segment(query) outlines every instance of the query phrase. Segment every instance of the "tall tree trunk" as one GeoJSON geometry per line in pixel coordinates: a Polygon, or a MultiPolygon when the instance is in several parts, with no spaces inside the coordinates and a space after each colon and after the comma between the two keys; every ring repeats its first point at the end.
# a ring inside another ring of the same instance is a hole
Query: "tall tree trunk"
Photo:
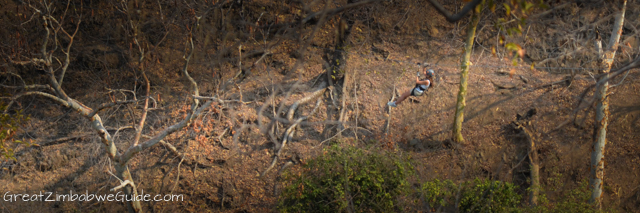
{"type": "MultiPolygon", "coordinates": [[[[604,157],[609,111],[609,106],[607,92],[609,86],[608,82],[597,85],[596,98],[597,101],[595,127],[596,135],[593,146],[591,158],[590,177],[590,187],[592,191],[590,202],[595,205],[595,209],[601,209],[602,192],[604,173],[604,157]]],[[[609,78],[609,73],[618,47],[618,43],[622,30],[627,1],[624,0],[622,9],[616,18],[608,47],[604,53],[605,54],[599,53],[599,56],[602,60],[604,68],[602,71],[603,75],[602,78],[609,78]]]]}
{"type": "Polygon", "coordinates": [[[483,4],[479,4],[475,9],[472,14],[471,23],[468,27],[467,32],[467,37],[465,47],[465,51],[461,60],[461,69],[460,86],[457,101],[453,127],[453,140],[456,142],[464,142],[464,139],[461,133],[462,125],[464,118],[464,109],[466,105],[465,101],[465,97],[467,92],[467,86],[469,67],[471,53],[474,42],[476,30],[479,20],[479,14],[483,4]]]}
{"type": "MultiPolygon", "coordinates": [[[[131,213],[139,213],[143,212],[141,206],[140,202],[135,199],[137,196],[137,190],[134,183],[130,184],[124,187],[125,198],[124,200],[128,210],[131,213]]],[[[114,167],[115,167],[116,171],[116,175],[123,181],[129,180],[133,183],[133,180],[130,173],[127,164],[116,163],[114,167]]]]}

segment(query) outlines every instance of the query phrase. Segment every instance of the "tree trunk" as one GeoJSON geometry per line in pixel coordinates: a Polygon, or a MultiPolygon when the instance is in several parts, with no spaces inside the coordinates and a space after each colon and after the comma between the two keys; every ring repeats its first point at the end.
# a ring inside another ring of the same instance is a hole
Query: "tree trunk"
{"type": "MultiPolygon", "coordinates": [[[[123,188],[125,195],[125,203],[129,212],[132,213],[139,213],[143,212],[141,206],[140,202],[135,199],[137,196],[137,190],[134,186],[136,185],[129,184],[123,188]]],[[[116,171],[116,175],[123,181],[129,180],[133,184],[133,180],[130,173],[127,164],[116,163],[114,167],[115,167],[116,171]]]]}
{"type": "Polygon", "coordinates": [[[534,135],[523,127],[523,130],[527,136],[529,140],[529,149],[530,171],[531,184],[530,187],[530,206],[534,207],[538,205],[538,197],[540,189],[539,174],[540,166],[539,168],[537,150],[534,135]]]}
{"type": "Polygon", "coordinates": [[[453,127],[453,140],[456,142],[464,142],[464,139],[461,133],[462,123],[464,119],[464,109],[466,105],[465,101],[465,97],[467,92],[467,86],[469,66],[471,53],[474,42],[476,30],[479,20],[479,14],[482,4],[481,4],[473,11],[471,19],[471,23],[468,28],[467,33],[467,38],[465,46],[465,51],[462,58],[461,63],[461,69],[460,86],[457,101],[453,127]]]}
{"type": "MultiPolygon", "coordinates": [[[[594,205],[596,209],[601,209],[601,204],[604,173],[604,155],[609,112],[609,106],[607,92],[609,86],[608,81],[601,84],[597,85],[596,98],[596,110],[595,133],[596,135],[592,150],[590,170],[590,188],[592,189],[592,193],[590,201],[594,205]]],[[[609,73],[614,59],[622,29],[627,0],[624,0],[622,9],[620,13],[616,18],[608,47],[604,54],[600,54],[599,56],[602,60],[604,68],[602,71],[603,75],[602,78],[609,78],[609,73]]]]}
{"type": "Polygon", "coordinates": [[[530,166],[530,172],[531,184],[529,189],[530,193],[529,201],[531,206],[534,207],[538,205],[538,197],[540,189],[539,172],[540,168],[538,162],[538,158],[536,144],[536,139],[534,133],[528,130],[525,125],[531,126],[530,122],[519,121],[515,121],[511,124],[513,124],[514,128],[520,130],[525,137],[528,142],[528,155],[530,166]]]}

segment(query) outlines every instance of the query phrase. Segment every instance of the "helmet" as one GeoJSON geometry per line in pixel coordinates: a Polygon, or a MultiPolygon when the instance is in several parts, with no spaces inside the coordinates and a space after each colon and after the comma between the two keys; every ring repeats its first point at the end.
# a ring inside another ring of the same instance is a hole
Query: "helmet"
{"type": "Polygon", "coordinates": [[[426,75],[429,77],[434,77],[435,75],[435,74],[434,70],[430,69],[429,68],[426,72],[426,75]]]}

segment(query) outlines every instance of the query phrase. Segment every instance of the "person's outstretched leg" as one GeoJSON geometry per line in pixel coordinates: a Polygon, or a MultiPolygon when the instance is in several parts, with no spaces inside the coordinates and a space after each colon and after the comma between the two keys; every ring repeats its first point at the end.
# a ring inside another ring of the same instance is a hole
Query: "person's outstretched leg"
{"type": "Polygon", "coordinates": [[[401,95],[395,103],[398,104],[399,104],[406,99],[411,95],[412,89],[411,89],[407,91],[401,95]]]}
{"type": "Polygon", "coordinates": [[[388,103],[389,106],[395,107],[411,95],[411,93],[412,89],[411,89],[407,91],[400,96],[397,101],[393,102],[393,101],[388,103]]]}

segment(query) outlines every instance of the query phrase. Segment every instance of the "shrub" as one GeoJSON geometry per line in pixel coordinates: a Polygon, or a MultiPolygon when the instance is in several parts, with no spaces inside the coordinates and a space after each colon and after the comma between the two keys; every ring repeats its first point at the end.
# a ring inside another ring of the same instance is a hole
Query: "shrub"
{"type": "Polygon", "coordinates": [[[507,182],[484,180],[475,179],[474,181],[465,182],[462,193],[459,206],[461,212],[511,212],[515,211],[521,200],[521,196],[514,191],[518,188],[511,183],[507,182]]]}
{"type": "Polygon", "coordinates": [[[324,153],[317,158],[308,162],[299,174],[286,173],[284,179],[288,184],[284,189],[279,201],[278,208],[283,212],[346,212],[349,208],[357,212],[391,212],[398,211],[398,197],[406,193],[408,189],[407,177],[414,171],[407,158],[394,153],[380,150],[364,150],[353,147],[341,148],[335,145],[329,148],[325,148],[324,153]]]}
{"type": "Polygon", "coordinates": [[[508,182],[495,181],[475,179],[474,181],[466,181],[459,185],[454,184],[451,180],[441,181],[435,178],[435,180],[424,183],[421,189],[426,201],[430,208],[435,209],[444,207],[455,208],[455,203],[458,190],[460,190],[459,211],[462,212],[511,212],[515,211],[520,202],[521,196],[516,193],[516,186],[508,182]]]}
{"type": "Polygon", "coordinates": [[[450,180],[446,180],[442,181],[435,179],[435,180],[424,183],[421,188],[425,199],[429,207],[433,209],[439,209],[443,207],[454,206],[456,194],[458,189],[458,186],[450,180]]]}

